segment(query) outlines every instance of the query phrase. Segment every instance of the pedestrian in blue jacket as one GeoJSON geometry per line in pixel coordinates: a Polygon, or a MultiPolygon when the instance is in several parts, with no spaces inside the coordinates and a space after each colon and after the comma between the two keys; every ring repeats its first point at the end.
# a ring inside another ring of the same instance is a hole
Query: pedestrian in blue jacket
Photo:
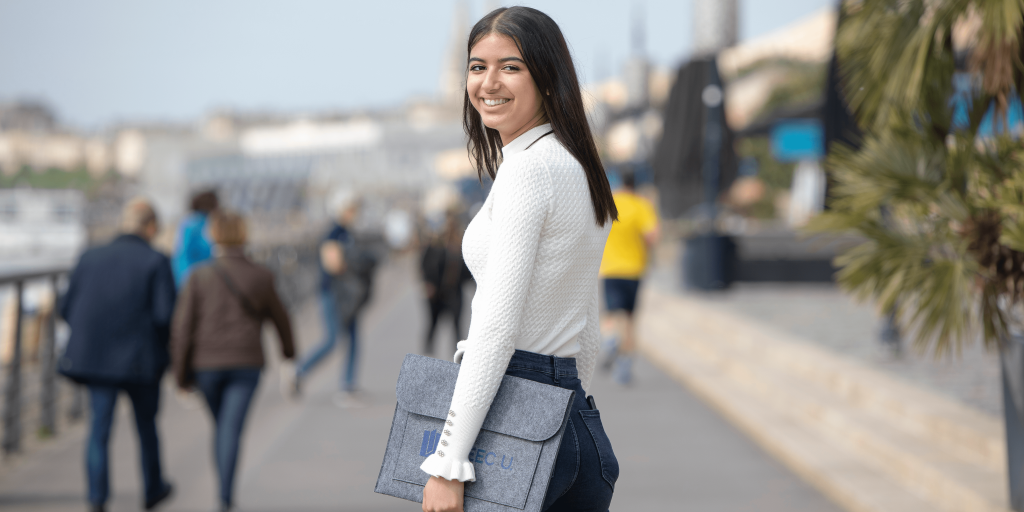
{"type": "Polygon", "coordinates": [[[168,336],[176,295],[169,259],[151,247],[150,242],[158,231],[158,220],[152,205],[144,199],[134,199],[127,204],[122,213],[122,234],[110,243],[84,252],[71,276],[69,287],[60,304],[60,312],[71,328],[71,337],[59,364],[59,372],[88,387],[91,407],[91,431],[85,451],[88,486],[88,499],[93,512],[103,511],[109,496],[108,445],[117,396],[124,391],[132,402],[139,439],[144,488],[144,505],[148,511],[171,495],[172,486],[162,477],[156,421],[160,395],[159,381],[169,363],[168,336]]]}
{"type": "Polygon", "coordinates": [[[172,259],[172,266],[176,283],[179,288],[183,287],[195,266],[211,259],[213,244],[207,228],[209,216],[219,207],[219,201],[216,192],[211,190],[198,193],[193,196],[190,205],[191,213],[181,222],[178,232],[172,259]]]}

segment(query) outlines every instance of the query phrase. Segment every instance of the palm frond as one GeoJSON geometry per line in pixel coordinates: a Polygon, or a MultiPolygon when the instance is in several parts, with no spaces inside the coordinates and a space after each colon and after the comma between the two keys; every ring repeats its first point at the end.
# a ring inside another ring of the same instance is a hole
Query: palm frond
{"type": "Polygon", "coordinates": [[[868,240],[835,259],[838,283],[857,297],[877,301],[883,310],[896,310],[918,343],[942,354],[957,353],[964,342],[979,338],[993,346],[1006,332],[1005,304],[1024,299],[1024,150],[1017,135],[1004,130],[982,139],[978,133],[994,100],[999,113],[1005,111],[1006,96],[1021,88],[1024,72],[1021,57],[1024,0],[864,0],[844,3],[843,19],[836,38],[845,95],[866,135],[860,148],[835,146],[826,163],[834,183],[828,211],[810,222],[810,231],[856,232],[868,240]],[[974,75],[965,75],[954,68],[953,30],[967,19],[978,22],[971,55],[974,75]],[[953,96],[967,113],[954,115],[953,96]]]}

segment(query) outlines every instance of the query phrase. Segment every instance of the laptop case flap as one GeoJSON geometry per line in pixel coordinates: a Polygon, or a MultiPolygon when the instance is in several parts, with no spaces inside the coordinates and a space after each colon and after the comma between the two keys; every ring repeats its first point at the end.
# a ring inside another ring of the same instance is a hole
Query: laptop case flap
{"type": "MultiPolygon", "coordinates": [[[[544,441],[555,435],[562,426],[566,408],[574,391],[505,375],[482,427],[482,429],[531,441],[544,441]]],[[[396,391],[399,408],[414,414],[440,419],[446,418],[455,386],[459,364],[409,353],[404,360],[396,391]]]]}
{"type": "MultiPolygon", "coordinates": [[[[573,391],[514,377],[505,376],[469,456],[478,480],[466,484],[464,509],[468,512],[539,512],[543,504],[574,395],[573,391]]],[[[398,401],[385,455],[375,492],[419,502],[429,476],[418,468],[425,458],[434,452],[442,436],[444,424],[460,366],[451,362],[410,354],[404,360],[396,391],[398,401]]]]}

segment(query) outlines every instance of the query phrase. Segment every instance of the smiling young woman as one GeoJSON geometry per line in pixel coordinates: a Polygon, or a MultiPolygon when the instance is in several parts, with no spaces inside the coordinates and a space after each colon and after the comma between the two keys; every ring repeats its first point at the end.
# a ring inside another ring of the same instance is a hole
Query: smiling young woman
{"type": "Polygon", "coordinates": [[[548,123],[541,94],[526,65],[515,42],[510,37],[497,33],[490,33],[475,44],[470,55],[467,79],[467,96],[486,127],[497,131],[503,143],[511,142],[531,128],[548,123]]]}
{"type": "Polygon", "coordinates": [[[462,363],[452,399],[448,419],[437,448],[420,467],[431,476],[424,489],[423,510],[427,512],[462,511],[465,482],[476,480],[477,470],[488,471],[486,466],[475,467],[468,456],[504,375],[512,375],[575,391],[575,398],[544,503],[545,511],[608,510],[619,468],[592,397],[586,397],[599,345],[598,308],[598,270],[611,223],[617,216],[611,191],[586,118],[580,89],[568,47],[557,24],[544,13],[524,6],[493,10],[473,27],[468,42],[467,83],[462,119],[469,138],[468,148],[481,178],[485,172],[495,181],[486,202],[466,230],[462,247],[465,259],[478,284],[468,338],[458,344],[455,360],[462,363]]]}

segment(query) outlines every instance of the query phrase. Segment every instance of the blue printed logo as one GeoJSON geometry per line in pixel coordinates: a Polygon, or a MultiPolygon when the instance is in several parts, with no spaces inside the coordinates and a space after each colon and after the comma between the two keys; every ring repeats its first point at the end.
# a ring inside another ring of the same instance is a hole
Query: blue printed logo
{"type": "MultiPolygon", "coordinates": [[[[474,447],[469,454],[470,461],[477,464],[481,463],[490,466],[496,465],[505,470],[511,470],[514,458],[512,455],[500,455],[500,460],[498,454],[492,451],[488,451],[474,447]]],[[[424,430],[420,452],[420,456],[426,457],[434,453],[440,440],[441,434],[437,429],[433,430],[424,430]]]]}
{"type": "Polygon", "coordinates": [[[501,455],[500,461],[498,460],[498,456],[495,452],[474,448],[469,452],[470,461],[477,464],[482,463],[488,465],[488,466],[497,465],[502,469],[510,470],[512,468],[513,456],[509,455],[501,455]],[[507,459],[507,466],[506,463],[506,457],[507,459]]]}
{"type": "Polygon", "coordinates": [[[436,429],[432,431],[424,431],[423,439],[421,446],[420,455],[424,457],[433,454],[437,447],[441,434],[436,429]]]}

